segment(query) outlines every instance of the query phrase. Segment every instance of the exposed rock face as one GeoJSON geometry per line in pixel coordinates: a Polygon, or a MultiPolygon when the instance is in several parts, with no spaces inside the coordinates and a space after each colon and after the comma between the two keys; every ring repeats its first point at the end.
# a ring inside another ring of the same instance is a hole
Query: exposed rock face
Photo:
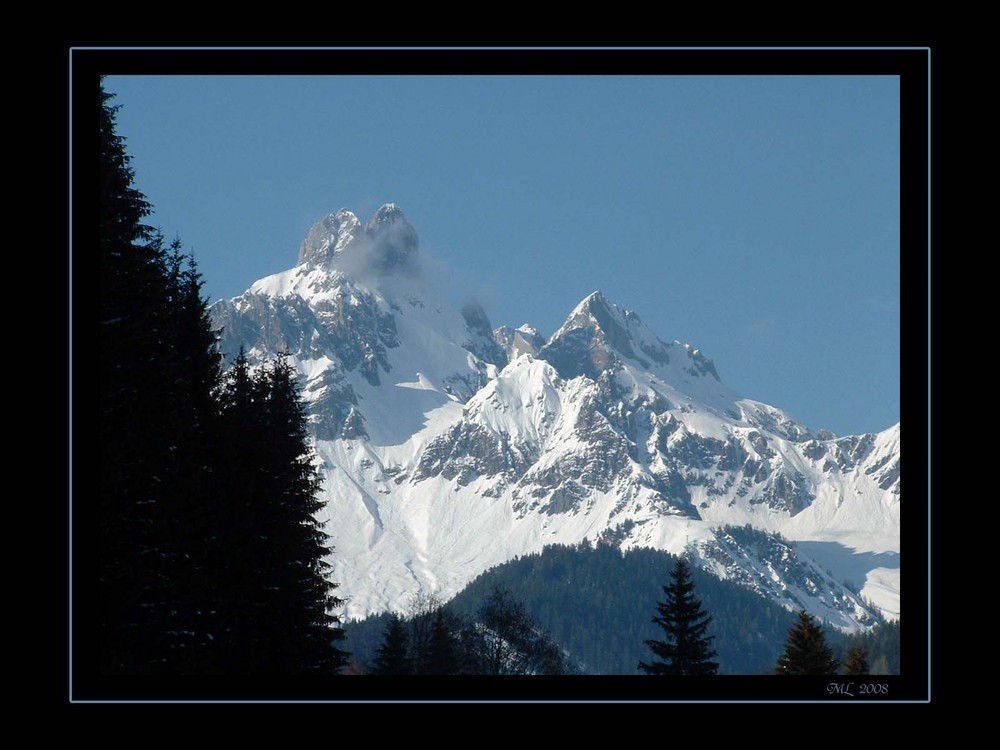
{"type": "Polygon", "coordinates": [[[417,234],[398,207],[393,204],[386,204],[380,208],[364,228],[355,214],[345,208],[329,214],[311,228],[299,251],[298,263],[311,269],[320,268],[331,270],[339,266],[354,273],[371,271],[384,274],[398,272],[406,274],[417,274],[419,267],[418,250],[419,242],[417,234]]]}
{"type": "Polygon", "coordinates": [[[514,359],[523,354],[529,354],[536,357],[539,351],[546,342],[545,337],[536,329],[527,323],[515,329],[505,326],[497,328],[493,333],[494,339],[502,349],[506,352],[508,361],[514,359]]]}
{"type": "Polygon", "coordinates": [[[316,267],[328,267],[335,257],[343,253],[346,247],[357,241],[363,234],[362,226],[355,214],[344,208],[334,214],[329,214],[311,228],[299,251],[298,264],[316,267]]]}

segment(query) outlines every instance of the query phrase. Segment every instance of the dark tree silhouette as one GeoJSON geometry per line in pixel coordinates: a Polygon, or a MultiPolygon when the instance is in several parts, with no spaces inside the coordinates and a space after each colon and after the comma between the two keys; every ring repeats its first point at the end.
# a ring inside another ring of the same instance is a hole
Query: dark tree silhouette
{"type": "Polygon", "coordinates": [[[265,590],[275,589],[280,595],[275,603],[281,613],[275,638],[285,644],[288,652],[284,671],[329,673],[346,664],[347,654],[332,645],[345,637],[334,611],[344,602],[333,594],[337,586],[328,579],[329,565],[325,559],[332,550],[327,546],[328,537],[315,517],[323,505],[317,496],[321,484],[314,454],[308,443],[306,414],[297,385],[296,374],[285,354],[280,356],[262,372],[260,385],[264,404],[265,434],[270,437],[268,454],[272,474],[268,478],[275,488],[274,524],[271,528],[272,542],[267,548],[274,556],[272,585],[265,584],[265,590]]]}
{"type": "Polygon", "coordinates": [[[869,669],[868,673],[873,675],[894,674],[900,674],[900,624],[898,620],[881,623],[866,633],[857,633],[851,636],[848,647],[848,662],[852,650],[858,649],[864,652],[869,669]]]}
{"type": "Polygon", "coordinates": [[[115,108],[100,84],[99,381],[100,502],[97,518],[99,625],[99,669],[106,674],[207,673],[334,673],[347,659],[335,644],[345,636],[333,611],[342,604],[327,577],[327,537],[316,520],[318,476],[306,436],[305,417],[293,369],[284,357],[253,375],[243,354],[224,382],[197,270],[177,239],[167,250],[159,233],[142,223],[152,207],[136,188],[123,140],[115,131],[115,108]]]}
{"type": "Polygon", "coordinates": [[[332,594],[336,586],[327,579],[327,537],[317,521],[319,478],[307,440],[305,415],[291,365],[284,356],[253,373],[242,349],[219,392],[221,404],[219,453],[221,497],[228,500],[230,524],[219,532],[223,540],[216,561],[219,578],[219,597],[227,620],[223,662],[227,672],[258,674],[331,673],[346,664],[347,655],[334,644],[345,637],[334,611],[343,602],[332,594]]]}
{"type": "Polygon", "coordinates": [[[565,674],[571,671],[562,651],[547,632],[543,631],[533,620],[522,603],[506,588],[497,586],[479,609],[473,622],[466,627],[463,633],[463,641],[468,651],[472,670],[478,674],[497,675],[538,674],[565,674]]]}
{"type": "Polygon", "coordinates": [[[144,673],[193,671],[204,661],[204,646],[210,639],[212,625],[204,615],[204,553],[208,533],[200,507],[206,432],[213,411],[211,394],[218,377],[218,361],[196,270],[182,254],[179,240],[168,254],[159,233],[142,223],[152,207],[135,187],[123,139],[116,132],[116,110],[102,83],[100,92],[99,335],[99,487],[98,542],[99,554],[100,668],[104,673],[144,673]]]}
{"type": "Polygon", "coordinates": [[[423,674],[427,673],[434,627],[435,618],[443,605],[440,599],[436,595],[418,594],[410,602],[403,617],[408,629],[409,652],[412,665],[412,671],[416,674],[423,674]]]}
{"type": "Polygon", "coordinates": [[[837,673],[839,665],[827,643],[823,629],[811,615],[802,610],[798,616],[798,622],[790,629],[784,651],[778,660],[775,672],[780,675],[829,675],[837,673]]]}
{"type": "Polygon", "coordinates": [[[437,609],[434,616],[427,661],[424,670],[426,674],[439,675],[458,674],[461,670],[462,664],[460,643],[456,635],[455,626],[444,607],[437,609]]]}
{"type": "Polygon", "coordinates": [[[657,605],[657,615],[652,620],[664,630],[665,640],[646,640],[647,644],[658,660],[648,663],[640,661],[639,668],[649,674],[664,675],[715,675],[718,671],[718,665],[714,658],[717,654],[711,647],[714,636],[707,635],[708,627],[712,620],[711,616],[703,610],[701,603],[694,595],[694,588],[687,562],[681,557],[675,565],[670,585],[662,587],[667,599],[657,605]]]}
{"type": "Polygon", "coordinates": [[[851,675],[866,675],[870,674],[870,670],[867,651],[861,646],[855,645],[850,648],[847,657],[847,661],[844,667],[844,674],[851,675]]]}
{"type": "Polygon", "coordinates": [[[379,675],[401,675],[413,673],[413,664],[409,654],[409,645],[406,628],[401,617],[394,612],[386,626],[381,646],[378,650],[372,673],[379,675]]]}

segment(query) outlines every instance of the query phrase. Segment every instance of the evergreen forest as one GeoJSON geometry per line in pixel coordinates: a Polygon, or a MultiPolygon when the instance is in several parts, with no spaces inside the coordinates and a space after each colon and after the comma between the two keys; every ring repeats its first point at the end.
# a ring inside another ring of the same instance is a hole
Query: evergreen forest
{"type": "Polygon", "coordinates": [[[306,433],[305,416],[293,369],[283,357],[252,371],[242,354],[225,375],[208,318],[197,267],[178,239],[167,244],[159,231],[145,223],[153,207],[137,188],[123,138],[116,131],[116,107],[102,83],[100,90],[99,273],[99,510],[92,538],[97,540],[97,644],[93,668],[102,675],[335,674],[346,661],[337,611],[341,603],[327,577],[329,548],[326,534],[315,519],[319,479],[306,433]]]}

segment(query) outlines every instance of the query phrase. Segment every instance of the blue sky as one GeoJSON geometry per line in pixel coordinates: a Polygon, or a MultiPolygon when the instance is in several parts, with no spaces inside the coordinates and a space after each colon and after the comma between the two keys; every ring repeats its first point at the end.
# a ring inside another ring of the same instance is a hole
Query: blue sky
{"type": "Polygon", "coordinates": [[[530,323],[550,335],[583,297],[598,288],[619,305],[632,309],[663,339],[690,343],[714,359],[720,378],[743,395],[781,407],[809,426],[847,434],[884,429],[900,419],[900,89],[895,76],[217,76],[109,76],[104,86],[117,95],[120,125],[140,188],[157,210],[151,222],[195,252],[210,300],[238,295],[257,279],[292,266],[309,227],[327,213],[346,206],[366,221],[381,203],[396,202],[411,221],[455,303],[474,297],[483,303],[494,325],[530,323]]]}

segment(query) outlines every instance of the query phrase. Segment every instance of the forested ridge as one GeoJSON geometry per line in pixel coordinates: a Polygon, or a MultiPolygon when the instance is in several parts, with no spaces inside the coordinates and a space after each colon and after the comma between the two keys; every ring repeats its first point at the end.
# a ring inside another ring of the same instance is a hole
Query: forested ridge
{"type": "MultiPolygon", "coordinates": [[[[648,661],[651,655],[645,641],[661,639],[663,634],[652,619],[678,559],[666,552],[642,547],[623,552],[611,545],[583,543],[575,546],[557,545],[547,547],[539,554],[520,557],[483,573],[446,605],[451,611],[470,618],[495,587],[507,588],[523,601],[529,614],[565,651],[578,672],[592,674],[637,674],[639,661],[648,661]]],[[[720,674],[772,675],[797,615],[732,582],[724,581],[696,568],[690,571],[695,592],[712,618],[708,633],[714,636],[720,674]]],[[[873,667],[883,652],[896,654],[885,658],[885,673],[898,673],[898,623],[889,623],[861,636],[849,637],[832,628],[825,628],[832,650],[844,661],[851,645],[860,641],[871,650],[873,667]]],[[[349,623],[347,644],[363,672],[379,643],[389,617],[388,613],[349,623]]]]}

